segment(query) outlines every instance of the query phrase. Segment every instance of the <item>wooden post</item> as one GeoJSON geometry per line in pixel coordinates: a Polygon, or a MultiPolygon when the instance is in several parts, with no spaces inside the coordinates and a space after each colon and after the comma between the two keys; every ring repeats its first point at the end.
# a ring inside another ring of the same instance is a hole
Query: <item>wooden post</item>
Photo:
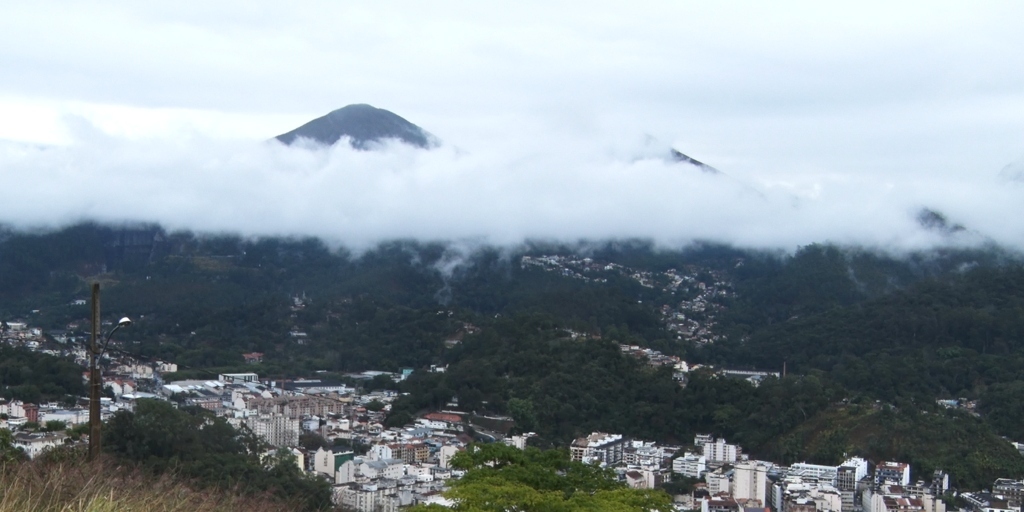
{"type": "Polygon", "coordinates": [[[95,282],[92,286],[92,324],[89,359],[90,363],[90,374],[89,445],[89,459],[94,460],[99,456],[101,449],[101,409],[100,404],[101,380],[98,366],[99,346],[101,329],[100,316],[100,284],[95,282]]]}

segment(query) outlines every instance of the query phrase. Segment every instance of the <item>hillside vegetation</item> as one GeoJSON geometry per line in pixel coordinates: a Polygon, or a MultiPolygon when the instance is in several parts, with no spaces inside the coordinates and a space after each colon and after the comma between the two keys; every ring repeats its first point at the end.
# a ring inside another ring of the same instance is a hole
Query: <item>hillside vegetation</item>
{"type": "MultiPolygon", "coordinates": [[[[703,244],[669,252],[638,241],[572,246],[529,244],[516,250],[402,242],[385,243],[357,256],[310,239],[247,239],[164,232],[156,227],[118,228],[82,225],[40,235],[10,231],[0,235],[0,316],[25,319],[46,329],[87,328],[88,307],[69,305],[86,296],[90,280],[103,281],[103,311],[137,319],[121,348],[144,358],[174,361],[195,376],[207,371],[253,371],[272,379],[347,371],[417,369],[400,390],[409,393],[395,404],[387,423],[396,425],[455,400],[468,412],[511,415],[518,431],[536,431],[540,446],[559,446],[595,429],[662,441],[686,442],[697,431],[725,436],[759,456],[785,463],[807,460],[834,463],[843,454],[911,460],[916,474],[938,466],[950,472],[958,486],[983,486],[995,476],[1024,478],[1021,459],[999,435],[1024,441],[1024,267],[1019,256],[994,247],[937,250],[897,256],[829,245],[802,246],[792,254],[776,254],[703,244]],[[620,351],[619,344],[647,346],[698,364],[789,372],[785,379],[768,379],[760,387],[698,371],[687,374],[685,387],[674,380],[670,367],[656,368],[620,351]],[[717,317],[706,325],[717,341],[699,344],[666,329],[665,315],[694,293],[696,281],[710,285],[719,280],[729,293],[711,298],[717,317]],[[523,256],[582,253],[599,264],[587,276],[571,269],[519,264],[523,256]],[[695,278],[685,289],[665,288],[656,276],[679,268],[695,278]],[[939,408],[935,399],[958,399],[975,404],[980,417],[939,408]],[[243,365],[242,352],[264,352],[262,364],[243,365]],[[432,365],[449,368],[444,374],[424,371],[432,365]]],[[[72,382],[48,387],[30,381],[32,364],[6,366],[0,374],[8,396],[39,390],[42,395],[75,394],[72,382]]]]}
{"type": "Polygon", "coordinates": [[[497,443],[485,445],[472,445],[452,458],[452,465],[467,472],[463,477],[453,482],[451,489],[444,494],[455,503],[452,508],[433,505],[412,507],[412,512],[473,511],[539,510],[555,512],[603,512],[626,511],[670,512],[674,509],[669,495],[661,490],[632,489],[617,481],[610,470],[570,461],[566,450],[541,451],[529,447],[523,450],[497,443]]]}
{"type": "Polygon", "coordinates": [[[281,512],[295,510],[295,505],[281,502],[271,498],[253,496],[243,497],[221,491],[197,490],[168,475],[156,477],[138,471],[131,465],[124,465],[113,459],[85,462],[83,454],[61,450],[37,461],[0,465],[0,512],[122,512],[281,512]]]}

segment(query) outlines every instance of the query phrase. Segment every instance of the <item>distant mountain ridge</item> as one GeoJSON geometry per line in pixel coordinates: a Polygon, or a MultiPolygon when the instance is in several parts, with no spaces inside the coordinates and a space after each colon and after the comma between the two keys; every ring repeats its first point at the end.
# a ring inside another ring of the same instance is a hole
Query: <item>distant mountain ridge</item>
{"type": "Polygon", "coordinates": [[[671,155],[673,160],[678,162],[687,163],[695,166],[704,172],[712,174],[719,174],[722,172],[717,169],[693,158],[673,148],[671,150],[671,155]]]}
{"type": "Polygon", "coordinates": [[[921,227],[929,230],[941,233],[945,235],[952,235],[958,233],[965,232],[966,228],[963,225],[951,222],[945,215],[935,210],[928,208],[922,208],[917,212],[916,220],[921,227]]]}
{"type": "Polygon", "coordinates": [[[277,136],[276,139],[289,146],[301,137],[326,145],[332,145],[344,137],[348,137],[352,146],[357,149],[368,149],[372,144],[388,139],[397,139],[414,147],[427,148],[438,146],[439,140],[427,131],[392,112],[365,104],[353,104],[331,112],[326,115],[311,121],[291,131],[277,136]]]}

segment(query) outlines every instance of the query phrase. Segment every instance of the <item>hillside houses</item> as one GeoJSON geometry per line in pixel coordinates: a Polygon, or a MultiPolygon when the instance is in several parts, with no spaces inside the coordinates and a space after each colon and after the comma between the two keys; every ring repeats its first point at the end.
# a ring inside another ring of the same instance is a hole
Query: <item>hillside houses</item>
{"type": "Polygon", "coordinates": [[[732,283],[724,272],[694,265],[688,265],[681,269],[670,269],[660,272],[636,270],[620,264],[599,262],[587,257],[572,255],[543,255],[539,256],[523,256],[520,260],[520,269],[538,269],[554,273],[567,278],[577,279],[590,283],[606,283],[610,277],[629,278],[645,288],[657,289],[678,298],[678,302],[664,306],[659,310],[666,329],[675,335],[677,339],[693,341],[698,344],[707,344],[719,341],[723,338],[717,330],[716,316],[725,309],[724,301],[735,296],[732,283]]]}

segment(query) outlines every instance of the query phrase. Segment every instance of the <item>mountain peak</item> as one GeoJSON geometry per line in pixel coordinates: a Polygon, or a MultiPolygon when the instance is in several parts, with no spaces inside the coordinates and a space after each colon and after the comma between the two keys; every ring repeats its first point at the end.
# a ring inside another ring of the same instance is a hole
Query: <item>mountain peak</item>
{"type": "Polygon", "coordinates": [[[712,174],[719,174],[722,172],[717,169],[702,162],[692,158],[673,148],[671,148],[671,156],[674,161],[691,164],[699,168],[701,171],[712,174]]]}
{"type": "Polygon", "coordinates": [[[368,149],[372,143],[392,138],[417,147],[430,148],[438,144],[435,137],[418,126],[389,111],[366,104],[352,104],[328,113],[276,138],[285,144],[290,145],[300,138],[309,139],[325,145],[332,145],[343,137],[348,137],[352,146],[357,149],[368,149]]]}
{"type": "Polygon", "coordinates": [[[935,210],[928,208],[922,208],[917,214],[916,219],[920,226],[926,229],[938,232],[947,235],[962,232],[966,230],[964,226],[950,222],[945,215],[935,210]]]}

